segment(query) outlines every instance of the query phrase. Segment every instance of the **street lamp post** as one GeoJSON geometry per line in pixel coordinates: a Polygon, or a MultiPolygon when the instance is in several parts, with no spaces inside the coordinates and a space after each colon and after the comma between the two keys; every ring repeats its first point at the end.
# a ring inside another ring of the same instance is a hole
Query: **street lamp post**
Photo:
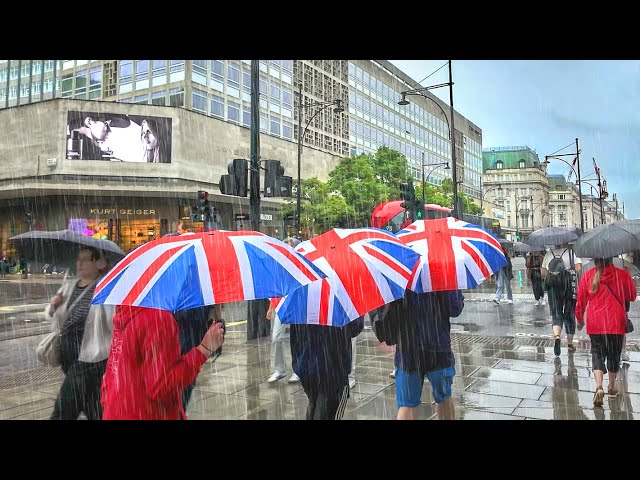
{"type": "Polygon", "coordinates": [[[452,65],[451,60],[448,61],[449,82],[404,91],[400,92],[402,97],[398,104],[401,105],[407,105],[410,103],[405,97],[412,95],[420,95],[433,101],[442,112],[447,122],[451,144],[452,156],[452,170],[453,192],[454,211],[458,218],[462,218],[462,206],[458,196],[458,189],[457,168],[455,144],[455,133],[454,111],[453,94],[452,65]],[[438,102],[423,94],[428,90],[440,88],[448,85],[450,96],[450,121],[446,114],[438,102]]]}
{"type": "Polygon", "coordinates": [[[300,222],[301,216],[301,168],[302,146],[303,139],[310,124],[318,114],[330,106],[335,105],[334,113],[340,113],[344,111],[341,99],[335,99],[330,101],[320,102],[315,102],[307,104],[303,104],[302,87],[302,82],[299,82],[298,105],[297,111],[298,117],[298,140],[297,163],[297,180],[296,203],[296,228],[299,236],[301,233],[301,226],[300,222]],[[302,109],[313,108],[320,107],[309,119],[306,124],[304,130],[302,130],[302,109]]]}
{"type": "Polygon", "coordinates": [[[519,205],[524,201],[528,201],[533,199],[533,197],[531,196],[524,196],[526,197],[522,197],[518,200],[517,198],[516,201],[515,221],[516,225],[516,240],[517,242],[519,238],[518,223],[518,213],[519,205]]]}
{"type": "Polygon", "coordinates": [[[426,182],[433,171],[434,171],[441,166],[445,166],[445,170],[450,168],[448,162],[444,162],[432,164],[424,164],[424,151],[422,154],[422,165],[421,163],[422,171],[422,200],[423,206],[425,203],[425,191],[426,185],[425,187],[426,182]],[[425,166],[433,166],[434,168],[430,170],[425,179],[425,166]]]}
{"type": "Polygon", "coordinates": [[[484,198],[489,191],[496,189],[500,190],[501,188],[502,190],[502,185],[500,184],[493,186],[486,190],[482,195],[480,201],[480,208],[483,209],[483,202],[484,198]]]}
{"type": "Polygon", "coordinates": [[[582,192],[581,187],[582,181],[580,171],[580,159],[579,155],[580,153],[578,139],[577,137],[575,140],[576,149],[575,153],[563,154],[554,154],[545,156],[545,164],[549,164],[549,158],[554,158],[562,161],[568,165],[572,170],[576,174],[578,187],[579,197],[579,204],[581,225],[581,229],[584,234],[584,218],[582,200],[582,192]],[[577,165],[577,172],[573,167],[573,165],[558,157],[562,157],[564,156],[575,156],[575,161],[574,161],[577,165]]]}

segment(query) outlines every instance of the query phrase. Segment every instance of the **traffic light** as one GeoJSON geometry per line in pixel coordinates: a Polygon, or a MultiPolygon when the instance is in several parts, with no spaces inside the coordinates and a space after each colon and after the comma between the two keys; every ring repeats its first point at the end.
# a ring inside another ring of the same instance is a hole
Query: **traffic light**
{"type": "Polygon", "coordinates": [[[415,220],[421,220],[425,219],[426,215],[425,214],[425,206],[422,200],[422,198],[416,198],[415,201],[415,209],[414,207],[415,215],[415,220]]]}
{"type": "Polygon", "coordinates": [[[201,219],[204,221],[210,214],[211,209],[210,204],[208,199],[208,195],[209,195],[207,191],[198,191],[197,206],[197,214],[200,215],[201,219]]]}
{"type": "Polygon", "coordinates": [[[414,188],[412,182],[405,183],[401,183],[401,198],[403,201],[400,206],[404,208],[408,218],[415,219],[415,215],[416,201],[414,188]]]}
{"type": "Polygon", "coordinates": [[[292,177],[288,176],[284,176],[284,168],[279,160],[265,160],[264,163],[265,176],[264,185],[264,197],[288,197],[292,196],[292,177]]]}
{"type": "Polygon", "coordinates": [[[219,183],[219,187],[222,194],[246,197],[248,192],[248,160],[244,159],[235,159],[230,163],[228,165],[228,169],[229,175],[222,175],[219,183]]]}

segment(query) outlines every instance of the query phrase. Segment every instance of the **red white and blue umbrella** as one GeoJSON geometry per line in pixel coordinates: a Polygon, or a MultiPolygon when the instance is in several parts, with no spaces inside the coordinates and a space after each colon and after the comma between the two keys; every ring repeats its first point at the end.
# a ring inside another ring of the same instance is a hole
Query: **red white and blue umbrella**
{"type": "Polygon", "coordinates": [[[322,272],[284,242],[255,231],[225,231],[218,230],[161,238],[147,243],[133,251],[114,267],[97,285],[92,303],[103,304],[140,306],[172,311],[207,305],[274,297],[286,295],[299,287],[324,278],[322,272]]]}
{"type": "Polygon", "coordinates": [[[335,229],[298,245],[296,249],[328,276],[324,279],[297,289],[278,304],[276,310],[282,323],[288,324],[301,323],[342,326],[372,310],[403,296],[413,269],[419,259],[419,254],[401,243],[391,232],[373,228],[335,229]]]}
{"type": "Polygon", "coordinates": [[[396,234],[401,241],[421,254],[420,263],[416,267],[408,289],[419,293],[474,288],[503,267],[507,262],[498,239],[490,232],[479,226],[450,217],[430,220],[418,220],[396,234]]]}

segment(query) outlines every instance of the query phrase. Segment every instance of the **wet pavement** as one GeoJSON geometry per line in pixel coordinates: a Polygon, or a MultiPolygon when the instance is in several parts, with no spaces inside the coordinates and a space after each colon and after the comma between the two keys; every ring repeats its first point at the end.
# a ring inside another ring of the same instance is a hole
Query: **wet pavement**
{"type": "MultiPolygon", "coordinates": [[[[634,419],[634,407],[640,410],[640,351],[637,330],[628,339],[630,360],[621,370],[618,377],[618,397],[609,399],[606,395],[603,408],[593,408],[594,383],[588,337],[583,333],[576,337],[577,352],[568,354],[564,340],[560,357],[554,356],[547,307],[535,307],[530,285],[516,273],[513,305],[493,305],[495,283],[487,281],[475,290],[465,292],[466,307],[461,318],[452,320],[452,346],[455,354],[457,372],[453,387],[457,420],[542,419],[574,420],[597,419],[634,419]],[[474,329],[480,321],[504,323],[504,330],[474,329]]],[[[307,399],[299,383],[287,383],[288,376],[273,384],[265,382],[271,373],[271,337],[246,340],[246,318],[240,312],[230,322],[222,356],[214,363],[204,364],[186,414],[193,420],[235,419],[242,420],[283,420],[304,419],[307,399]]],[[[0,343],[0,419],[48,419],[62,379],[61,370],[39,365],[33,353],[42,333],[42,326],[33,325],[31,334],[5,336],[0,343]]],[[[356,371],[357,381],[347,405],[344,420],[390,420],[396,417],[395,384],[388,374],[393,370],[394,348],[379,343],[367,327],[357,338],[356,371]]],[[[29,301],[43,300],[60,280],[53,278],[23,280],[24,285],[11,287],[29,301]]],[[[428,381],[424,388],[418,418],[433,420],[438,417],[428,381]]],[[[635,323],[640,311],[636,301],[632,306],[631,316],[635,323]]],[[[18,330],[12,321],[5,320],[8,332],[18,330]]],[[[20,315],[5,304],[0,311],[20,315]]],[[[4,299],[10,298],[6,284],[20,281],[4,282],[4,299]]],[[[36,302],[32,310],[37,313],[44,307],[36,302]]],[[[286,341],[287,364],[291,365],[289,347],[286,341]]],[[[609,378],[605,375],[605,390],[609,378]]]]}
{"type": "MultiPolygon", "coordinates": [[[[467,333],[453,333],[453,349],[455,353],[457,372],[453,387],[457,420],[542,419],[572,420],[595,419],[634,419],[634,407],[640,409],[640,352],[630,352],[630,363],[621,370],[618,383],[619,395],[614,399],[605,398],[604,408],[593,408],[594,382],[588,345],[581,345],[574,354],[569,355],[563,346],[560,357],[553,356],[552,340],[521,337],[510,338],[480,336],[467,333]]],[[[233,419],[242,420],[285,420],[304,419],[307,399],[299,383],[287,383],[288,376],[273,384],[265,382],[271,373],[270,360],[271,340],[267,337],[246,341],[245,323],[229,327],[223,354],[216,362],[205,364],[199,376],[187,413],[191,420],[233,419]]],[[[358,336],[356,362],[356,386],[351,392],[344,419],[351,420],[390,420],[396,417],[395,384],[388,374],[393,370],[393,348],[379,343],[369,328],[358,336]]],[[[0,419],[48,419],[63,375],[59,369],[35,365],[21,372],[0,376],[0,419]]],[[[436,419],[436,409],[429,384],[425,383],[419,415],[423,419],[436,419]]],[[[29,339],[34,349],[38,337],[34,336],[29,339]]],[[[287,361],[290,366],[289,348],[287,344],[287,361]]]]}

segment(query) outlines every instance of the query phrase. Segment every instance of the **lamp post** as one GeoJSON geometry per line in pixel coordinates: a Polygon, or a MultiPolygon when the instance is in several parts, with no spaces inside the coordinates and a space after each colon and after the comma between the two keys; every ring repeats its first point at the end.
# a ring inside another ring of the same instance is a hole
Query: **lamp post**
{"type": "Polygon", "coordinates": [[[550,164],[549,159],[554,158],[560,160],[569,165],[576,175],[577,179],[578,188],[579,196],[579,204],[581,225],[581,229],[584,234],[584,218],[582,200],[582,196],[581,185],[582,181],[580,171],[580,160],[579,155],[580,153],[578,139],[577,137],[575,140],[576,149],[575,153],[563,154],[553,154],[545,156],[545,164],[550,164]],[[558,158],[564,156],[575,156],[575,160],[574,163],[577,163],[577,172],[573,167],[573,165],[560,158],[558,158]]]}
{"type": "Polygon", "coordinates": [[[483,209],[483,202],[484,198],[489,191],[496,189],[500,190],[501,188],[502,190],[502,185],[500,184],[493,186],[486,190],[482,195],[480,201],[480,208],[483,209]]]}
{"type": "Polygon", "coordinates": [[[335,99],[330,101],[320,102],[315,102],[307,104],[303,104],[302,85],[300,81],[298,95],[298,106],[297,110],[298,118],[298,140],[297,163],[297,180],[296,203],[296,228],[299,236],[301,233],[301,227],[300,223],[301,215],[301,168],[302,146],[303,139],[310,124],[318,114],[330,106],[335,105],[334,113],[340,113],[344,111],[341,99],[335,99]],[[304,130],[302,130],[302,109],[313,108],[320,107],[309,119],[306,124],[304,130]]]}
{"type": "Polygon", "coordinates": [[[426,182],[433,171],[434,171],[441,166],[445,166],[445,170],[450,169],[448,162],[444,162],[432,164],[424,164],[424,151],[422,154],[422,165],[421,163],[422,171],[422,200],[423,206],[425,203],[425,191],[426,185],[425,187],[426,182]],[[425,179],[425,166],[433,166],[434,168],[430,170],[425,179]]]}
{"type": "Polygon", "coordinates": [[[447,122],[451,144],[452,156],[452,170],[453,192],[454,211],[458,218],[462,218],[462,206],[458,197],[458,190],[457,167],[455,145],[455,133],[454,111],[453,94],[452,65],[451,60],[448,61],[449,82],[404,91],[400,92],[402,99],[397,103],[400,105],[407,105],[410,103],[405,97],[412,95],[420,95],[433,101],[442,112],[447,122]],[[449,86],[450,102],[450,121],[446,114],[438,102],[424,94],[426,91],[443,87],[449,86]]]}
{"type": "Polygon", "coordinates": [[[518,213],[519,205],[524,201],[528,201],[533,199],[533,197],[531,196],[524,196],[526,197],[522,197],[518,200],[517,198],[516,201],[515,221],[516,225],[516,241],[519,241],[518,222],[518,213]]]}
{"type": "Polygon", "coordinates": [[[603,202],[602,204],[603,198],[607,197],[606,186],[606,179],[603,183],[599,183],[595,187],[591,182],[584,180],[581,182],[588,184],[591,188],[595,188],[598,191],[599,195],[600,210],[601,224],[605,224],[606,223],[604,215],[603,202]]]}

